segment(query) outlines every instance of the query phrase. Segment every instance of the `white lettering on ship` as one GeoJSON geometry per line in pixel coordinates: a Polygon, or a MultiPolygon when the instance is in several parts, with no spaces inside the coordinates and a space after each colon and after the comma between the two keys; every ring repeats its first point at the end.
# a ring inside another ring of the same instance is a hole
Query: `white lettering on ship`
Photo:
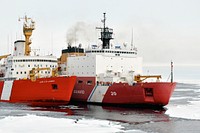
{"type": "Polygon", "coordinates": [[[85,91],[83,90],[74,90],[73,93],[76,94],[85,94],[85,91]]]}
{"type": "Polygon", "coordinates": [[[111,96],[116,96],[117,94],[117,92],[113,91],[111,91],[111,96]]]}
{"type": "Polygon", "coordinates": [[[38,83],[51,83],[56,81],[54,80],[50,80],[48,81],[44,80],[46,81],[41,81],[38,83]]]}

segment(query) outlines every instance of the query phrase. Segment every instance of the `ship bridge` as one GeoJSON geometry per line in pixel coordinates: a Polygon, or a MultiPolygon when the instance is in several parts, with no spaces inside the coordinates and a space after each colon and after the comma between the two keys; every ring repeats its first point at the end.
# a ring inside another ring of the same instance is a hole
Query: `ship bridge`
{"type": "Polygon", "coordinates": [[[110,56],[121,56],[132,57],[136,57],[137,53],[137,51],[135,50],[124,50],[118,49],[120,50],[116,49],[92,49],[84,51],[87,53],[96,54],[100,54],[110,56]]]}

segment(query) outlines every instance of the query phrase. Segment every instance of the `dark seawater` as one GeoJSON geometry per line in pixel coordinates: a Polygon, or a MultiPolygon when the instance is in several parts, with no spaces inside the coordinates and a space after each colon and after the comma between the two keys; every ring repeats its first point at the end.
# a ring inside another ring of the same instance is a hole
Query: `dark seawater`
{"type": "MultiPolygon", "coordinates": [[[[49,117],[58,118],[68,118],[72,119],[91,118],[96,119],[107,120],[111,121],[118,122],[124,127],[124,131],[129,131],[133,129],[145,132],[152,133],[200,133],[200,112],[198,112],[200,109],[200,84],[196,80],[199,78],[194,78],[193,83],[178,83],[174,93],[168,105],[161,109],[150,108],[128,107],[120,107],[106,106],[94,105],[78,104],[74,104],[52,107],[47,107],[29,106],[25,104],[20,104],[0,103],[0,121],[7,117],[14,116],[21,116],[32,115],[49,117]]],[[[178,75],[176,76],[184,77],[179,81],[188,81],[183,79],[187,79],[188,76],[178,75]]],[[[180,74],[182,74],[182,70],[179,70],[180,74]]],[[[186,72],[186,75],[190,74],[186,72]]],[[[198,77],[197,73],[195,76],[198,77]]],[[[0,127],[1,130],[1,124],[0,127]]]]}

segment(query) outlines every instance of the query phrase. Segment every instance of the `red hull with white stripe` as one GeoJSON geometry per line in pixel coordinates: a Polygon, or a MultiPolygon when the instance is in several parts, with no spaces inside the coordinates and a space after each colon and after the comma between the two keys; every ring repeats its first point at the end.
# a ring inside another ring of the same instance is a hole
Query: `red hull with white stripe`
{"type": "Polygon", "coordinates": [[[32,43],[30,39],[32,32],[35,28],[35,22],[31,19],[26,16],[20,19],[24,20],[23,28],[23,32],[26,40],[18,40],[14,42],[14,48],[13,55],[9,54],[7,55],[1,56],[0,60],[5,57],[5,62],[0,69],[0,70],[5,76],[0,79],[0,102],[21,102],[25,103],[42,105],[47,106],[52,105],[56,103],[69,103],[76,80],[76,76],[67,77],[65,76],[58,76],[58,61],[56,56],[51,55],[43,56],[39,56],[39,54],[34,51],[34,55],[31,55],[31,49],[30,44],[32,43]]]}
{"type": "Polygon", "coordinates": [[[39,78],[34,82],[28,79],[29,80],[24,80],[4,81],[0,81],[0,101],[7,102],[55,102],[63,102],[68,103],[70,100],[74,87],[76,80],[76,76],[72,76],[70,77],[59,77],[43,78],[39,78]]]}
{"type": "Polygon", "coordinates": [[[102,42],[101,46],[98,44],[89,46],[85,49],[81,48],[81,45],[72,47],[69,41],[67,49],[62,50],[61,63],[61,71],[63,75],[77,75],[77,82],[74,89],[72,97],[72,101],[77,101],[93,103],[112,104],[130,105],[135,104],[145,104],[162,106],[167,105],[176,85],[173,81],[173,65],[171,62],[171,82],[159,82],[162,75],[142,75],[142,57],[137,56],[138,51],[132,42],[129,47],[126,43],[113,45],[109,42],[113,39],[113,29],[106,27],[106,13],[104,13],[104,17],[102,21],[104,27],[97,27],[97,29],[100,29],[100,39],[102,42]],[[144,82],[149,78],[156,78],[156,82],[144,82]]]}
{"type": "Polygon", "coordinates": [[[167,105],[176,85],[176,83],[164,82],[152,82],[136,83],[133,85],[129,85],[126,83],[115,83],[108,85],[104,84],[104,85],[99,84],[97,85],[94,77],[77,77],[77,81],[82,81],[82,83],[76,83],[73,93],[72,97],[72,101],[77,101],[93,103],[112,104],[119,104],[123,105],[127,104],[131,105],[132,104],[145,104],[163,106],[167,105]],[[88,85],[89,84],[86,84],[88,80],[92,81],[92,84],[88,85]]]}

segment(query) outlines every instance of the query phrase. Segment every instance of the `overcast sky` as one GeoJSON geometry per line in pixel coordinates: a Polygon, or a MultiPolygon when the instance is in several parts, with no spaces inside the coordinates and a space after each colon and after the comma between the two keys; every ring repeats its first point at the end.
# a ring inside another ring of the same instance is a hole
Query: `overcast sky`
{"type": "Polygon", "coordinates": [[[67,36],[78,26],[80,30],[76,30],[76,46],[80,43],[86,47],[92,43],[98,43],[98,33],[95,29],[96,26],[102,26],[101,21],[103,17],[103,12],[107,12],[107,21],[106,19],[107,26],[113,28],[114,32],[114,39],[112,43],[117,44],[121,44],[125,42],[129,45],[131,41],[131,33],[133,28],[134,37],[134,43],[138,50],[138,54],[143,57],[144,64],[167,64],[172,60],[177,64],[200,64],[200,0],[0,0],[0,15],[1,19],[0,24],[0,55],[6,54],[11,52],[13,47],[13,42],[17,39],[23,39],[22,26],[22,22],[17,21],[19,17],[23,17],[25,14],[30,17],[33,18],[36,23],[36,28],[33,34],[31,47],[35,49],[39,48],[41,53],[46,54],[52,53],[58,57],[60,56],[61,50],[67,46],[67,36]]]}

